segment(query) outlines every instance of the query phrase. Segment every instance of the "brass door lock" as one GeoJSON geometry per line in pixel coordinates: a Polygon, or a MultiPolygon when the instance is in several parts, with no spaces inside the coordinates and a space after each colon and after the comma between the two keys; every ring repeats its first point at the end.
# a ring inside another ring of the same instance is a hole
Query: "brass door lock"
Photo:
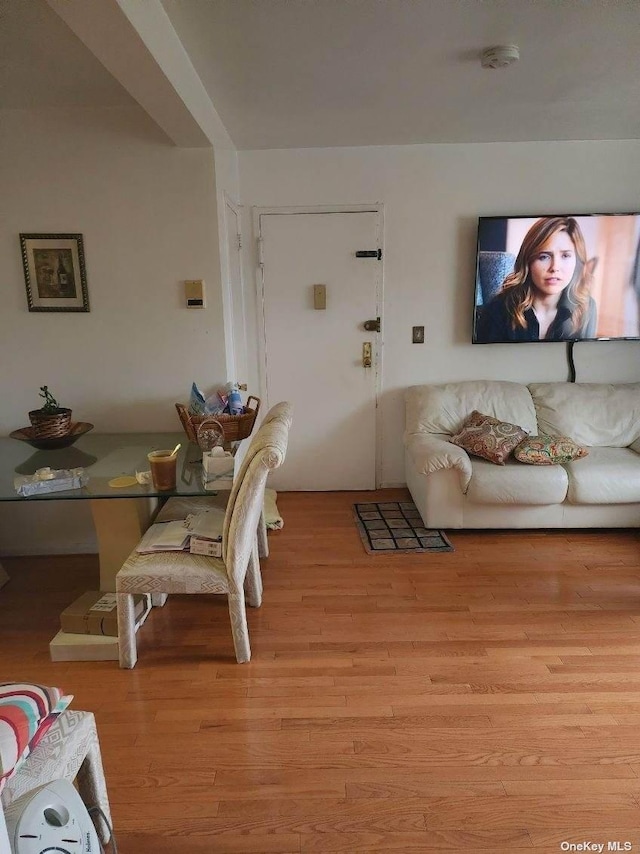
{"type": "Polygon", "coordinates": [[[368,368],[372,367],[372,347],[371,342],[363,342],[362,353],[362,364],[364,368],[368,368]]]}

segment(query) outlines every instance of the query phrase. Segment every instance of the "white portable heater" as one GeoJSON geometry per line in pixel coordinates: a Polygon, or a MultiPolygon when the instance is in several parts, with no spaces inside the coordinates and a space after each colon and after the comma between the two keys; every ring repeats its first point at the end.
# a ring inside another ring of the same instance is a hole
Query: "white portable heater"
{"type": "Polygon", "coordinates": [[[65,780],[58,780],[30,791],[5,808],[5,815],[12,854],[43,854],[47,852],[60,852],[64,854],[99,854],[101,849],[95,828],[85,805],[73,785],[65,780]]]}

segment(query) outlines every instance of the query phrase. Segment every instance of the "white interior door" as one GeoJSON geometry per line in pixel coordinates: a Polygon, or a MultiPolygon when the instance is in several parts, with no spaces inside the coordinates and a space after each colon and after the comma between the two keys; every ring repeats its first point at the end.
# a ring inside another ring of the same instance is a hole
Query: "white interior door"
{"type": "Polygon", "coordinates": [[[285,466],[270,476],[270,485],[279,490],[342,490],[373,489],[376,485],[376,398],[379,363],[379,334],[364,330],[363,322],[377,318],[381,280],[381,261],[374,257],[355,257],[358,250],[376,251],[380,245],[379,213],[374,211],[317,213],[262,213],[259,218],[262,245],[263,371],[267,407],[283,399],[294,404],[294,423],[290,436],[285,466]],[[326,308],[314,308],[314,288],[317,284],[326,286],[326,308]],[[371,343],[372,367],[363,367],[363,343],[371,343]]]}

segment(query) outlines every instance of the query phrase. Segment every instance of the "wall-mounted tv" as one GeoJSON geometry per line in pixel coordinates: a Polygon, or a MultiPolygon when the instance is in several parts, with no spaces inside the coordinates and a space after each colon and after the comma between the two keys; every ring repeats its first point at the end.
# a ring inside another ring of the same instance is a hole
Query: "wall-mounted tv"
{"type": "Polygon", "coordinates": [[[640,214],[565,214],[557,215],[501,217],[479,217],[473,333],[473,344],[632,339],[640,340],[640,214]]]}

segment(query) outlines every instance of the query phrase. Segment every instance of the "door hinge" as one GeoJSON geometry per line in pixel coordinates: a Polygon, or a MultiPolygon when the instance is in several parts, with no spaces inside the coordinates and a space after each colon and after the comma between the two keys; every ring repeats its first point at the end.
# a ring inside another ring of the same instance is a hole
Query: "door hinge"
{"type": "Polygon", "coordinates": [[[382,260],[382,251],[379,247],[377,250],[358,250],[355,254],[357,258],[374,258],[378,260],[382,260]]]}
{"type": "Polygon", "coordinates": [[[237,248],[239,251],[242,247],[242,237],[240,233],[239,233],[236,235],[237,239],[237,248]]]}
{"type": "Polygon", "coordinates": [[[259,267],[264,267],[264,243],[263,238],[259,237],[257,240],[258,261],[259,267]]]}

